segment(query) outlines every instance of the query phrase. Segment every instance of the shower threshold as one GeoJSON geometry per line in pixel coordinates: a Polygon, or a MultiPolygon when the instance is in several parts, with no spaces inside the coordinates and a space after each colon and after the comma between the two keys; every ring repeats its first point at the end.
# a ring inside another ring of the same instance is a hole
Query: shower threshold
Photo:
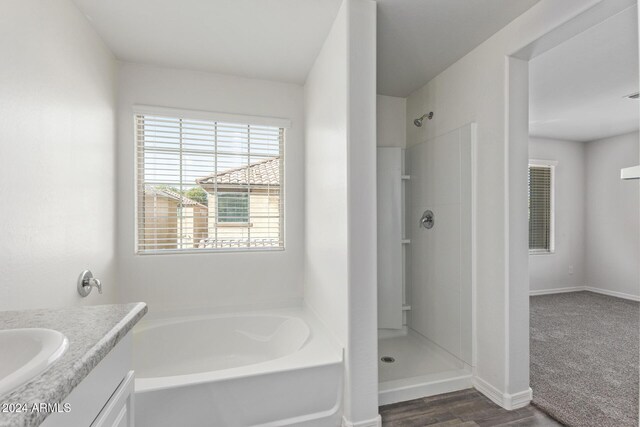
{"type": "Polygon", "coordinates": [[[379,405],[383,405],[465,389],[472,386],[471,367],[413,330],[409,329],[408,333],[383,337],[379,338],[379,405]]]}

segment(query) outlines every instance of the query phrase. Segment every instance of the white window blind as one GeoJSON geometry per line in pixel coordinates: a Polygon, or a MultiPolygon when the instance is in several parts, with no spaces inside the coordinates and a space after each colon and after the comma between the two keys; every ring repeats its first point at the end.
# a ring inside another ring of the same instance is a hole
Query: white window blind
{"type": "Polygon", "coordinates": [[[139,253],[154,253],[182,251],[245,249],[244,250],[284,248],[284,206],[283,202],[284,128],[278,127],[191,119],[151,114],[137,114],[134,119],[137,144],[137,249],[139,253]]]}
{"type": "Polygon", "coordinates": [[[544,165],[529,165],[529,250],[532,252],[553,252],[553,238],[552,234],[553,218],[552,194],[553,174],[553,167],[544,165]]]}

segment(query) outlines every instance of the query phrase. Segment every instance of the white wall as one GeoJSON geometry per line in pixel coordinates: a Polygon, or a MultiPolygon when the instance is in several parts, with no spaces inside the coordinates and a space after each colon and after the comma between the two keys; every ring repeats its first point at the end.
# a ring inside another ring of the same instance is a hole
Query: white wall
{"type": "Polygon", "coordinates": [[[559,162],[555,168],[555,253],[529,256],[530,290],[534,291],[570,287],[586,286],[586,277],[585,246],[587,242],[585,235],[585,197],[587,190],[585,176],[586,144],[582,142],[534,138],[529,139],[529,159],[552,160],[559,162]]]}
{"type": "Polygon", "coordinates": [[[117,284],[114,275],[115,144],[115,62],[111,54],[83,16],[69,0],[5,0],[0,5],[0,138],[0,179],[3,183],[0,207],[0,310],[42,307],[59,307],[88,303],[106,303],[115,301],[117,284]],[[104,294],[99,296],[95,289],[89,297],[83,299],[77,294],[76,281],[81,271],[88,268],[104,282],[104,294]]]}
{"type": "Polygon", "coordinates": [[[394,97],[391,96],[377,95],[377,146],[384,147],[393,147],[406,148],[406,98],[394,97]]]}
{"type": "Polygon", "coordinates": [[[197,72],[123,63],[119,67],[118,112],[118,258],[122,297],[124,301],[145,300],[153,310],[191,307],[238,306],[299,303],[302,297],[303,263],[303,189],[304,185],[303,156],[304,99],[302,86],[197,72]],[[268,252],[179,254],[169,255],[134,255],[134,140],[132,108],[134,104],[284,118],[292,120],[292,127],[287,130],[285,145],[285,251],[268,252]]]}
{"type": "Polygon", "coordinates": [[[309,74],[305,86],[305,249],[304,264],[305,268],[304,293],[305,301],[327,325],[343,347],[348,340],[348,312],[347,161],[348,128],[347,121],[348,87],[347,61],[347,9],[345,1],[340,9],[332,28],[309,74]]]}
{"type": "Polygon", "coordinates": [[[625,0],[568,0],[560,2],[553,0],[542,0],[529,10],[407,98],[407,117],[416,117],[433,110],[435,118],[418,129],[407,120],[407,147],[473,122],[478,124],[477,193],[477,239],[476,348],[477,364],[475,372],[476,385],[495,401],[506,407],[526,404],[530,397],[528,347],[528,258],[526,242],[526,184],[527,62],[506,59],[520,51],[523,57],[530,57],[556,45],[604,14],[633,3],[625,0]],[[567,31],[555,32],[541,43],[530,44],[596,4],[594,9],[572,22],[567,31]],[[516,122],[525,134],[509,126],[516,122]]]}
{"type": "Polygon", "coordinates": [[[586,264],[587,268],[586,281],[587,286],[636,297],[640,297],[640,219],[637,215],[640,211],[638,181],[624,181],[620,179],[620,169],[638,164],[639,155],[639,134],[635,132],[627,134],[587,143],[586,168],[587,195],[586,200],[586,264]]]}
{"type": "Polygon", "coordinates": [[[408,323],[410,327],[472,366],[472,172],[472,154],[475,129],[472,124],[413,146],[407,150],[407,164],[410,177],[407,194],[407,236],[410,240],[407,250],[408,265],[407,274],[411,297],[408,323]],[[420,220],[426,209],[434,212],[434,226],[430,229],[420,227],[420,220]]]}
{"type": "Polygon", "coordinates": [[[348,115],[349,119],[348,164],[349,292],[349,342],[346,350],[348,375],[345,405],[345,418],[347,426],[378,427],[381,423],[378,411],[377,304],[377,219],[376,172],[376,2],[372,0],[350,0],[349,5],[349,41],[348,48],[349,92],[348,115]]]}
{"type": "Polygon", "coordinates": [[[568,141],[531,138],[529,147],[530,159],[557,160],[555,186],[555,254],[530,255],[530,287],[532,291],[542,291],[561,288],[576,287],[599,290],[623,297],[640,298],[640,244],[639,195],[634,181],[621,181],[619,175],[619,169],[637,164],[640,153],[638,132],[585,143],[568,141]]]}
{"type": "Polygon", "coordinates": [[[377,426],[376,228],[375,122],[375,2],[367,0],[344,0],[333,26],[309,75],[305,87],[306,108],[305,191],[305,302],[329,328],[345,350],[344,425],[377,426]]]}

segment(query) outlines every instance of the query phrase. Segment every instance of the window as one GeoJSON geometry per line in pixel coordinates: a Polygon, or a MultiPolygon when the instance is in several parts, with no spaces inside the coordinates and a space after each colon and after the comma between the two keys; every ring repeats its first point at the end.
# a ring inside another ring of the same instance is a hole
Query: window
{"type": "Polygon", "coordinates": [[[219,224],[224,223],[249,223],[249,201],[248,194],[246,193],[219,192],[217,195],[217,202],[218,206],[217,213],[218,214],[217,221],[219,224]]]}
{"type": "Polygon", "coordinates": [[[164,112],[162,108],[145,107],[145,112],[135,114],[135,127],[137,146],[137,253],[155,253],[189,251],[280,249],[284,247],[284,217],[283,184],[285,120],[273,125],[263,124],[267,119],[257,117],[258,124],[249,124],[251,119],[225,115],[221,121],[199,112],[164,112]]]}
{"type": "Polygon", "coordinates": [[[554,253],[554,184],[555,162],[549,161],[539,161],[531,160],[529,166],[528,194],[529,206],[529,250],[531,254],[535,254],[554,253]]]}

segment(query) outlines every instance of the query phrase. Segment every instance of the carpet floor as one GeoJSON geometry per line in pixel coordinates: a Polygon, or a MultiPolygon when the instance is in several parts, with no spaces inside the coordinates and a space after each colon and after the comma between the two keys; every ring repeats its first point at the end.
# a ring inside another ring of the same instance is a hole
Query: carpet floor
{"type": "Polygon", "coordinates": [[[563,293],[530,297],[531,327],[530,339],[531,363],[530,379],[533,392],[533,404],[568,426],[581,427],[638,427],[639,365],[639,334],[640,322],[639,303],[589,292],[563,293]]]}

